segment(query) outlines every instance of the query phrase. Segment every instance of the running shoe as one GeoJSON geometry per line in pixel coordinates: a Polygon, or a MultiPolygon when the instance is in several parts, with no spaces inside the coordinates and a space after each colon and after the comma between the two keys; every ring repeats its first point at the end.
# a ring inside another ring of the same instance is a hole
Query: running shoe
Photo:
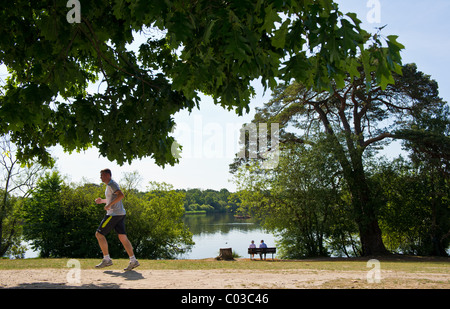
{"type": "Polygon", "coordinates": [[[102,268],[106,267],[114,265],[113,264],[113,263],[111,259],[107,260],[106,259],[102,259],[102,262],[94,267],[97,268],[102,268]]]}
{"type": "Polygon", "coordinates": [[[124,270],[125,271],[130,271],[135,268],[141,265],[139,263],[136,259],[135,261],[130,261],[128,265],[124,270]]]}

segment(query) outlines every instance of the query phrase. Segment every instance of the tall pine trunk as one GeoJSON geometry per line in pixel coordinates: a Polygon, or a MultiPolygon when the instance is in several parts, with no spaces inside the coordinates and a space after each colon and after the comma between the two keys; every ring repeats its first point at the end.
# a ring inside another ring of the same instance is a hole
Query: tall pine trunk
{"type": "Polygon", "coordinates": [[[362,248],[363,256],[375,256],[388,255],[389,251],[385,247],[382,238],[382,234],[378,222],[377,210],[378,204],[373,195],[368,184],[362,163],[362,158],[358,158],[359,163],[352,165],[355,167],[349,172],[344,174],[351,179],[347,179],[352,197],[351,199],[356,223],[358,226],[362,248]]]}
{"type": "Polygon", "coordinates": [[[355,220],[358,226],[362,248],[363,256],[377,256],[389,254],[383,243],[381,230],[378,223],[378,219],[376,214],[375,203],[367,190],[368,188],[366,183],[358,184],[357,187],[352,190],[352,202],[355,215],[355,220]],[[360,188],[365,187],[367,188],[360,188]]]}
{"type": "Polygon", "coordinates": [[[351,194],[351,200],[353,211],[354,219],[358,227],[363,256],[378,256],[390,254],[383,243],[381,230],[378,223],[377,211],[378,203],[371,191],[365,174],[363,160],[363,152],[352,144],[349,138],[348,144],[350,151],[350,161],[347,157],[343,148],[335,136],[331,134],[332,139],[334,146],[334,153],[343,170],[343,174],[351,194]]]}

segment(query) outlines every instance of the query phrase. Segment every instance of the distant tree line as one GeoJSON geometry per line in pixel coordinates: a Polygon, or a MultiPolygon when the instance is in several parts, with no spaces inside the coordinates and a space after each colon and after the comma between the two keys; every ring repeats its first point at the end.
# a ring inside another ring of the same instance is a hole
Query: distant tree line
{"type": "Polygon", "coordinates": [[[239,207],[237,202],[233,197],[233,193],[224,188],[219,191],[214,190],[210,189],[203,190],[199,189],[195,189],[179,190],[179,192],[183,192],[185,195],[184,203],[184,207],[186,211],[204,211],[208,213],[213,212],[233,212],[239,207]]]}

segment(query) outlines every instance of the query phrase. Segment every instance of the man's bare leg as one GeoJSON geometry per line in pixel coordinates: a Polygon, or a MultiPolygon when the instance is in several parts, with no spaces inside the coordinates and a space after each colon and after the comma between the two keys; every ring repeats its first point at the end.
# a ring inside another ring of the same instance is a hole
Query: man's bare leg
{"type": "Polygon", "coordinates": [[[108,256],[109,255],[108,244],[105,236],[101,234],[98,232],[97,231],[95,235],[97,239],[102,252],[104,256],[108,256]]]}
{"type": "Polygon", "coordinates": [[[130,257],[134,256],[133,248],[130,241],[129,240],[126,234],[118,234],[119,239],[123,245],[126,251],[129,256],[130,257]]]}
{"type": "Polygon", "coordinates": [[[123,270],[128,271],[129,271],[139,266],[140,265],[138,261],[136,259],[134,255],[133,248],[126,234],[118,234],[119,239],[123,245],[126,251],[130,258],[130,262],[128,266],[123,270]]]}
{"type": "Polygon", "coordinates": [[[103,254],[103,258],[101,263],[97,265],[96,264],[96,268],[102,268],[113,265],[112,261],[109,257],[108,244],[105,236],[99,233],[99,232],[95,232],[97,233],[95,234],[103,254]]]}

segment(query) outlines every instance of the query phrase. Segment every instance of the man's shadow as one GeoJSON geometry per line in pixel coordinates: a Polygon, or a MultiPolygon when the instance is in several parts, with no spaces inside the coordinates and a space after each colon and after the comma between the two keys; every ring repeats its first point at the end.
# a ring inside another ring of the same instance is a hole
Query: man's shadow
{"type": "Polygon", "coordinates": [[[104,271],[104,273],[111,275],[115,277],[121,277],[126,279],[124,280],[140,280],[145,279],[142,274],[135,271],[125,271],[127,272],[114,271],[108,270],[110,271],[104,271]]]}

